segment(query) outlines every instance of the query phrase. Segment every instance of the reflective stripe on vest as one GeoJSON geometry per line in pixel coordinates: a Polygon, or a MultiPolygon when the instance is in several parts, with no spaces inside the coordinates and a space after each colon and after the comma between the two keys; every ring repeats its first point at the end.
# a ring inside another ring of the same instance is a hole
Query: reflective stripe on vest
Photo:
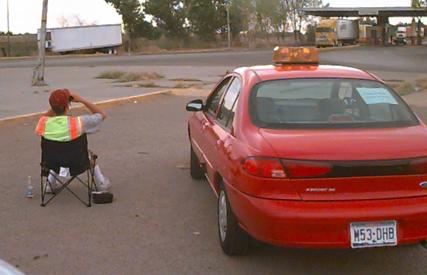
{"type": "Polygon", "coordinates": [[[50,140],[64,142],[73,140],[79,137],[83,132],[83,126],[80,117],[59,116],[51,117],[45,117],[40,118],[39,122],[36,128],[36,134],[50,140]]]}
{"type": "Polygon", "coordinates": [[[42,136],[44,134],[45,130],[45,128],[46,122],[49,117],[45,116],[44,116],[42,117],[41,117],[36,128],[36,130],[35,130],[37,135],[42,136]]]}

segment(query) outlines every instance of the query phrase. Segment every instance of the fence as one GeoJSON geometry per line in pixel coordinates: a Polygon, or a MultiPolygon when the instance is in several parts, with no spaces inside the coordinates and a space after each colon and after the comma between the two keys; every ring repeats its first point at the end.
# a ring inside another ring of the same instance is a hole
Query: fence
{"type": "MultiPolygon", "coordinates": [[[[10,41],[10,56],[33,56],[37,54],[38,47],[37,44],[37,34],[24,34],[22,35],[13,35],[9,37],[10,41]]],[[[8,37],[5,35],[0,35],[0,56],[6,56],[8,51],[8,37]]]]}

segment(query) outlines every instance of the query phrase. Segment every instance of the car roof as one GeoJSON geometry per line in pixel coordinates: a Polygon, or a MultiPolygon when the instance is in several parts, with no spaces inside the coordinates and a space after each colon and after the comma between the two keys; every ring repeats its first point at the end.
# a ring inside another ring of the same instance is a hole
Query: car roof
{"type": "Polygon", "coordinates": [[[260,81],[283,79],[304,78],[350,78],[354,79],[379,80],[368,72],[355,68],[342,66],[324,65],[294,64],[290,64],[288,65],[275,66],[273,65],[257,66],[238,68],[233,71],[239,74],[244,75],[251,72],[257,75],[260,81]]]}

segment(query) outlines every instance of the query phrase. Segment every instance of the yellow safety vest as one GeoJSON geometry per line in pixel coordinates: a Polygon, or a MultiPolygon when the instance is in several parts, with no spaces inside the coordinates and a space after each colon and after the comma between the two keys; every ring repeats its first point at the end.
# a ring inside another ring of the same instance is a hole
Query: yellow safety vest
{"type": "Polygon", "coordinates": [[[54,141],[65,142],[73,140],[77,138],[83,134],[83,123],[80,117],[62,116],[53,116],[55,117],[42,116],[39,121],[35,131],[37,135],[42,136],[46,139],[54,141]]]}

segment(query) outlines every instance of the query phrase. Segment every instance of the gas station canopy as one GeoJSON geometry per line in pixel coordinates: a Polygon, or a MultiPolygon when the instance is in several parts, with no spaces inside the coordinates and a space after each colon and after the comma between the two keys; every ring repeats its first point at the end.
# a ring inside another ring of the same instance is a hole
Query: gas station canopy
{"type": "Polygon", "coordinates": [[[302,9],[306,14],[311,15],[325,17],[410,17],[427,16],[427,8],[421,8],[399,7],[371,7],[367,8],[363,7],[348,8],[332,7],[328,7],[324,8],[306,8],[302,9]]]}
{"type": "MultiPolygon", "coordinates": [[[[427,8],[395,7],[356,7],[352,8],[334,7],[326,7],[324,8],[305,8],[301,10],[306,13],[304,14],[323,17],[377,17],[377,22],[381,36],[382,43],[385,45],[387,42],[388,35],[386,30],[390,17],[427,17],[427,8]]],[[[419,19],[418,25],[418,29],[421,30],[421,22],[419,19]]],[[[415,24],[415,20],[413,20],[413,30],[416,30],[415,24]]],[[[418,39],[420,33],[418,30],[418,39]]],[[[417,42],[421,44],[421,41],[417,42]]]]}

